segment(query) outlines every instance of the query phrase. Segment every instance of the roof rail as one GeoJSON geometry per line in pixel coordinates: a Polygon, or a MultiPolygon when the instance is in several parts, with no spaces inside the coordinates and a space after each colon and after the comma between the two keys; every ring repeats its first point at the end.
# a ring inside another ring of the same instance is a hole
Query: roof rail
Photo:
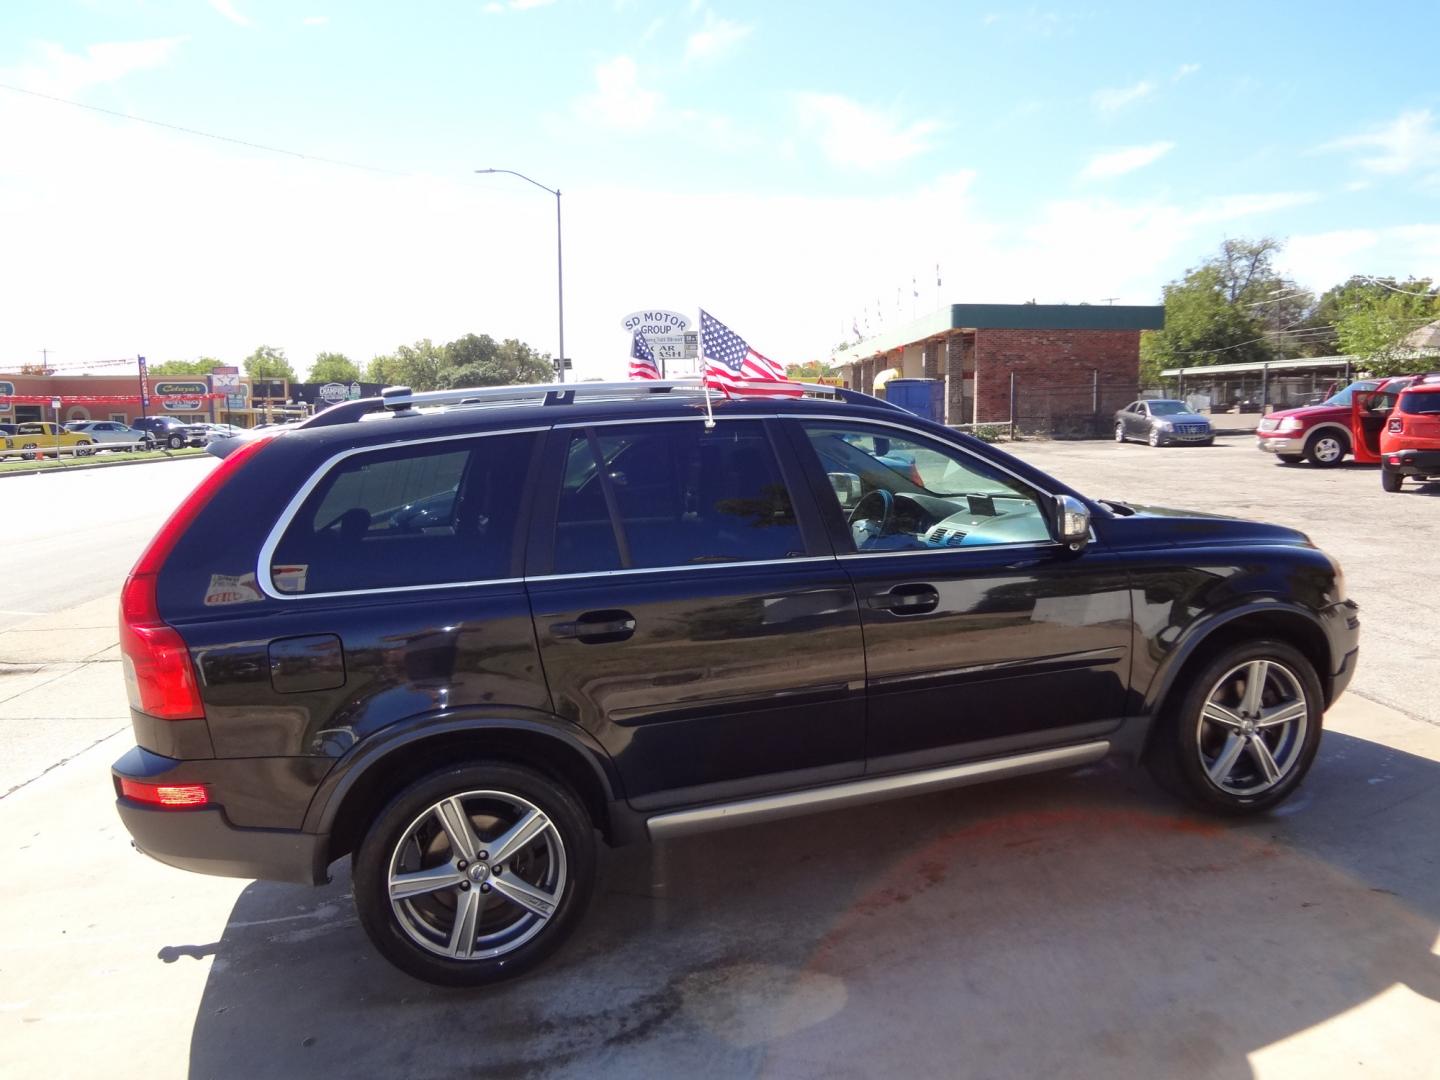
{"type": "MultiPolygon", "coordinates": [[[[299,426],[310,427],[330,426],[354,421],[367,414],[385,409],[395,416],[415,415],[425,407],[521,405],[564,406],[583,400],[642,400],[655,395],[666,395],[702,397],[707,391],[699,379],[684,380],[635,380],[615,382],[554,383],[464,388],[417,392],[406,386],[386,387],[377,398],[358,399],[337,404],[315,414],[299,426]]],[[[882,400],[844,388],[819,384],[788,382],[785,389],[800,388],[806,397],[819,397],[857,404],[899,407],[882,400]]]]}

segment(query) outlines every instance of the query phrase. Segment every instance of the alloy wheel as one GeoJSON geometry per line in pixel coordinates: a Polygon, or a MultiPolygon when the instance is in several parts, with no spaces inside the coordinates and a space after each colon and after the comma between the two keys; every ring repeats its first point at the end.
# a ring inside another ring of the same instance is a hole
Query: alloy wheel
{"type": "Polygon", "coordinates": [[[389,901],[400,928],[417,945],[438,956],[462,960],[490,959],[516,950],[539,934],[559,908],[567,884],[567,857],[561,834],[547,815],[534,804],[514,793],[479,789],[445,797],[415,818],[392,851],[388,872],[389,901]]]}
{"type": "Polygon", "coordinates": [[[1337,437],[1326,435],[1316,439],[1313,450],[1314,456],[1321,462],[1327,464],[1338,462],[1344,456],[1344,449],[1337,437]]]}
{"type": "Polygon", "coordinates": [[[1232,668],[1211,689],[1198,720],[1197,745],[1202,768],[1214,786],[1231,795],[1252,796],[1270,790],[1286,779],[1302,756],[1309,720],[1309,706],[1300,678],[1285,665],[1275,660],[1253,659],[1232,668]]]}

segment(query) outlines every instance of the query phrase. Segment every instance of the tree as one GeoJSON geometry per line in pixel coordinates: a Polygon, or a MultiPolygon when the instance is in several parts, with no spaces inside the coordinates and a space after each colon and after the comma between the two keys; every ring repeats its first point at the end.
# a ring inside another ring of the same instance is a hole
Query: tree
{"type": "Polygon", "coordinates": [[[1144,333],[1141,343],[1142,379],[1155,382],[1163,368],[1221,363],[1258,363],[1274,359],[1278,350],[1282,355],[1295,324],[1303,321],[1314,304],[1314,296],[1274,272],[1273,259],[1281,245],[1271,237],[1257,240],[1227,239],[1217,254],[1164,288],[1165,329],[1144,333]]]}
{"type": "Polygon", "coordinates": [[[282,349],[261,345],[244,360],[244,368],[247,375],[253,379],[262,379],[298,381],[293,368],[282,349]]]}
{"type": "Polygon", "coordinates": [[[149,365],[148,370],[151,375],[208,375],[213,367],[220,366],[220,361],[212,358],[201,358],[193,361],[177,360],[168,360],[158,364],[149,365]]]}
{"type": "Polygon", "coordinates": [[[837,370],[834,366],[819,360],[813,360],[800,364],[788,364],[785,368],[786,376],[791,379],[800,381],[813,380],[824,377],[833,377],[837,374],[837,370]]]}
{"type": "Polygon", "coordinates": [[[1425,324],[1440,319],[1440,297],[1430,279],[1409,279],[1398,284],[1391,279],[1383,279],[1388,284],[1377,291],[1354,290],[1344,304],[1336,324],[1337,339],[1342,350],[1361,358],[1370,373],[1381,376],[1407,373],[1418,365],[1412,349],[1405,344],[1405,338],[1425,324]]]}
{"type": "Polygon", "coordinates": [[[507,339],[498,344],[488,335],[468,334],[444,346],[447,369],[443,377],[446,387],[489,386],[547,382],[555,376],[549,354],[542,354],[516,339],[507,339]]]}
{"type": "Polygon", "coordinates": [[[308,382],[334,382],[349,383],[361,379],[359,366],[339,352],[320,352],[316,357],[308,373],[308,382]]]}

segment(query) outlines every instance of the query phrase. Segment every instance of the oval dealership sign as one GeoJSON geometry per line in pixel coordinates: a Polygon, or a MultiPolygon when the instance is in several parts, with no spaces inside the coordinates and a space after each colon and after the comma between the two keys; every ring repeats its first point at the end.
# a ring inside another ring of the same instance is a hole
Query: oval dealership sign
{"type": "Polygon", "coordinates": [[[641,333],[650,336],[683,332],[689,328],[691,322],[688,316],[677,312],[661,309],[651,309],[631,313],[624,318],[623,324],[626,331],[632,333],[641,333]]]}

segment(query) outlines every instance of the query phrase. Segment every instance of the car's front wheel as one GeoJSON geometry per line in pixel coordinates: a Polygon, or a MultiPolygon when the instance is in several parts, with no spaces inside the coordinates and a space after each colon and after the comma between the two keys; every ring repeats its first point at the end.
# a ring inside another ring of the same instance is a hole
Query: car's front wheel
{"type": "Polygon", "coordinates": [[[1313,464],[1319,467],[1332,467],[1340,465],[1350,448],[1347,439],[1332,431],[1321,431],[1311,436],[1305,445],[1305,457],[1313,464]]]}
{"type": "Polygon", "coordinates": [[[1117,422],[1114,428],[1114,438],[1116,443],[1126,443],[1125,427],[1123,423],[1117,422]]]}
{"type": "Polygon", "coordinates": [[[1314,759],[1320,739],[1324,706],[1323,690],[1313,666],[1305,656],[1285,642],[1264,640],[1228,647],[1204,663],[1174,695],[1161,717],[1147,761],[1161,785],[1209,810],[1230,814],[1257,813],[1280,803],[1298,787],[1314,759]]]}
{"type": "Polygon", "coordinates": [[[441,985],[478,986],[513,977],[534,966],[561,944],[580,920],[593,888],[596,856],[593,824],[574,794],[566,787],[530,769],[498,762],[478,762],[435,772],[407,787],[380,812],[353,858],[355,903],[362,924],[378,950],[399,968],[420,979],[441,985]]]}
{"type": "Polygon", "coordinates": [[[171,434],[167,440],[167,444],[170,449],[179,449],[184,447],[186,443],[185,437],[178,434],[171,434]]]}
{"type": "Polygon", "coordinates": [[[1161,447],[1164,443],[1164,438],[1162,433],[1159,428],[1152,427],[1149,434],[1148,441],[1149,445],[1153,447],[1161,447]]]}

